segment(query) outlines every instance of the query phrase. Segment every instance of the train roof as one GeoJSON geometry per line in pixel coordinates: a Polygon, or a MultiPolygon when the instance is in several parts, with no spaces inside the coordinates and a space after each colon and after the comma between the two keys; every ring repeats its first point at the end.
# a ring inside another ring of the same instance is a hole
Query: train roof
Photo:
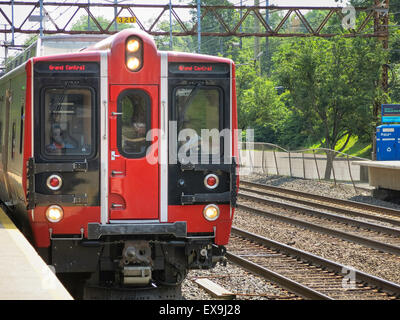
{"type": "Polygon", "coordinates": [[[48,55],[72,53],[81,51],[81,50],[101,41],[110,35],[67,35],[63,34],[61,35],[54,35],[41,37],[26,49],[11,60],[6,65],[5,71],[6,73],[14,69],[32,57],[49,56],[48,55]]]}
{"type": "MultiPolygon", "coordinates": [[[[66,34],[46,36],[41,37],[25,50],[10,61],[6,66],[6,70],[1,76],[17,68],[31,58],[35,57],[44,57],[56,55],[60,56],[79,52],[84,53],[88,53],[92,51],[107,50],[125,41],[124,39],[130,35],[137,35],[149,46],[153,48],[154,52],[158,52],[156,44],[153,37],[143,31],[136,29],[125,29],[113,35],[64,35],[66,34]]],[[[231,59],[221,57],[192,53],[168,51],[169,62],[205,62],[234,63],[231,59]]]]}

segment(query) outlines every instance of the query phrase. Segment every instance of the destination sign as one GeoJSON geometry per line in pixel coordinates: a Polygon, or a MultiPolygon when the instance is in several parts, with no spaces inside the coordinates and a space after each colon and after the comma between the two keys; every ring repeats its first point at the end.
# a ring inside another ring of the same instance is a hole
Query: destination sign
{"type": "Polygon", "coordinates": [[[99,68],[98,63],[92,62],[39,62],[35,64],[35,72],[44,73],[50,73],[54,74],[61,73],[99,73],[99,68]]]}
{"type": "Polygon", "coordinates": [[[400,122],[400,104],[385,104],[381,106],[382,114],[382,123],[389,123],[396,122],[400,122]]]}
{"type": "Polygon", "coordinates": [[[169,63],[169,72],[176,74],[185,74],[189,73],[194,74],[224,74],[229,73],[230,69],[229,64],[219,63],[192,63],[169,63]]]}

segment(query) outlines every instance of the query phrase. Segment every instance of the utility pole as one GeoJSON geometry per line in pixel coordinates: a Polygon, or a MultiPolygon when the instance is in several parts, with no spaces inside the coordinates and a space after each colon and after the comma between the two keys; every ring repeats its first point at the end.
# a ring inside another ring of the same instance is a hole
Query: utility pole
{"type": "MultiPolygon", "coordinates": [[[[242,20],[243,14],[242,8],[240,10],[240,20],[242,20]]],[[[242,37],[240,37],[240,49],[242,49],[242,37]]],[[[240,33],[244,32],[243,31],[243,28],[241,23],[240,28],[240,33]]],[[[242,7],[243,3],[242,0],[240,0],[240,6],[242,7]]]]}
{"type": "MultiPolygon", "coordinates": [[[[6,65],[6,63],[8,56],[8,48],[7,37],[7,33],[5,33],[5,38],[4,42],[5,48],[5,52],[4,65],[6,65]]],[[[7,29],[7,25],[5,24],[4,23],[4,27],[5,31],[7,29]]]]}
{"type": "MultiPolygon", "coordinates": [[[[265,52],[265,69],[264,71],[267,75],[269,71],[269,62],[270,58],[269,51],[269,38],[268,36],[264,39],[266,39],[265,52]]],[[[269,25],[269,11],[270,10],[266,9],[265,18],[267,24],[269,25]]],[[[269,4],[269,0],[266,0],[266,5],[268,8],[269,4]]]]}
{"type": "Polygon", "coordinates": [[[169,0],[169,12],[170,28],[170,34],[169,47],[171,51],[173,50],[173,46],[172,29],[172,5],[171,0],[169,0]]]}
{"type": "MultiPolygon", "coordinates": [[[[89,31],[91,30],[90,21],[90,16],[88,12],[88,32],[89,31]]],[[[90,0],[88,0],[88,11],[90,10],[90,0]]]]}
{"type": "Polygon", "coordinates": [[[201,19],[201,0],[197,0],[197,14],[198,32],[198,53],[201,53],[201,19]]]}
{"type": "MultiPolygon", "coordinates": [[[[374,32],[380,36],[378,38],[381,42],[384,50],[387,51],[389,48],[389,0],[374,0],[375,7],[374,24],[374,32]]],[[[388,91],[388,65],[384,63],[382,70],[382,74],[381,87],[386,94],[388,91]]],[[[373,111],[373,119],[377,127],[380,123],[381,105],[381,101],[375,101],[373,111]]],[[[373,129],[372,138],[372,160],[376,160],[376,133],[373,129]]]]}
{"type": "Polygon", "coordinates": [[[14,0],[12,0],[12,24],[11,28],[12,32],[12,37],[11,44],[14,45],[14,0]]]}
{"type": "MultiPolygon", "coordinates": [[[[256,60],[260,58],[259,53],[260,55],[260,48],[259,37],[254,37],[254,52],[255,66],[257,62],[256,60]]],[[[254,14],[254,33],[260,33],[260,26],[258,18],[256,14],[254,14]]],[[[259,0],[254,0],[254,5],[255,7],[259,6],[260,2],[259,0]]],[[[259,74],[258,70],[256,70],[257,74],[259,74]]]]}
{"type": "Polygon", "coordinates": [[[115,19],[114,23],[114,27],[115,31],[118,31],[118,27],[117,20],[116,22],[118,12],[117,8],[118,0],[114,0],[114,19],[115,19]]]}
{"type": "Polygon", "coordinates": [[[43,0],[40,0],[40,37],[43,37],[43,0]]]}

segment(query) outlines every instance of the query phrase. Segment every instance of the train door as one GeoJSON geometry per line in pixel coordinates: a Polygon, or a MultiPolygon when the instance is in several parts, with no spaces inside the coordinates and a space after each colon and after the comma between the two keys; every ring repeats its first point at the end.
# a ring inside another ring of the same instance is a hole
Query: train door
{"type": "MultiPolygon", "coordinates": [[[[110,220],[158,220],[159,214],[159,173],[158,161],[147,157],[148,150],[157,140],[156,135],[150,130],[158,127],[158,86],[131,86],[115,85],[110,87],[110,114],[109,118],[110,130],[109,188],[109,213],[110,220]]],[[[159,156],[155,152],[155,157],[159,156]]]]}

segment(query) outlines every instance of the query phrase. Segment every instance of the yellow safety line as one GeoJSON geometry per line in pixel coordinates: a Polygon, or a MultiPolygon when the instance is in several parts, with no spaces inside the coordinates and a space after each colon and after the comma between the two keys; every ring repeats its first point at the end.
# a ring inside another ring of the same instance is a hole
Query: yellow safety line
{"type": "Polygon", "coordinates": [[[10,229],[17,229],[13,222],[11,220],[4,212],[1,208],[0,210],[0,223],[5,227],[3,228],[10,229]]]}
{"type": "MultiPolygon", "coordinates": [[[[14,224],[0,207],[0,222],[13,240],[20,250],[25,256],[35,271],[39,276],[39,278],[43,278],[44,272],[43,267],[41,270],[38,266],[38,263],[47,267],[45,263],[31,246],[24,236],[22,235],[14,224]]],[[[64,300],[73,298],[69,294],[65,288],[64,289],[67,294],[62,294],[57,290],[49,290],[50,295],[55,299],[60,299],[64,300]]],[[[58,279],[49,268],[49,275],[52,281],[57,281],[54,283],[59,284],[58,279]]],[[[60,289],[60,285],[56,285],[56,288],[60,289]]]]}

